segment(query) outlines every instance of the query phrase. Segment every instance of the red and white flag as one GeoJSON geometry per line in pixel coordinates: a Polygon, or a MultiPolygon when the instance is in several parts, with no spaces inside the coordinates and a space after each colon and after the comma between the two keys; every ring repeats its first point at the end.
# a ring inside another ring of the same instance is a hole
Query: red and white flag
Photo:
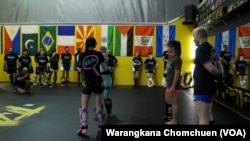
{"type": "Polygon", "coordinates": [[[241,26],[239,27],[238,27],[239,43],[238,52],[239,56],[240,54],[244,54],[245,58],[246,59],[250,59],[250,26],[241,26]]]}
{"type": "Polygon", "coordinates": [[[135,45],[134,49],[134,53],[139,52],[141,57],[147,57],[149,53],[152,53],[153,51],[153,39],[155,38],[153,38],[155,26],[137,26],[136,25],[135,30],[134,47],[135,45]]]}

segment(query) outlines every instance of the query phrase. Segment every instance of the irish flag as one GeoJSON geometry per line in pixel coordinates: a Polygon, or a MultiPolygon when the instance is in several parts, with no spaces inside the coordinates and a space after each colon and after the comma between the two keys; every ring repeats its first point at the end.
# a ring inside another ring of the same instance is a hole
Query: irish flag
{"type": "Polygon", "coordinates": [[[115,56],[132,56],[133,54],[133,26],[127,25],[119,25],[115,27],[115,52],[114,50],[115,56]]]}
{"type": "Polygon", "coordinates": [[[245,58],[246,59],[250,59],[250,26],[242,26],[238,27],[239,40],[238,55],[243,54],[244,54],[245,58]]]}
{"type": "Polygon", "coordinates": [[[136,26],[135,29],[135,36],[134,40],[135,38],[134,45],[135,47],[134,52],[139,52],[141,57],[147,57],[150,52],[153,52],[153,38],[154,30],[154,26],[136,26]]]}

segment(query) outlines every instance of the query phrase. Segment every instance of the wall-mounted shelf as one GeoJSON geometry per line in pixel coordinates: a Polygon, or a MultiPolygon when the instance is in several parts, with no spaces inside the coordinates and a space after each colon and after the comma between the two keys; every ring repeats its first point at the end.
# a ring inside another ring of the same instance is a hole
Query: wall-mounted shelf
{"type": "MultiPolygon", "coordinates": [[[[227,7],[224,7],[222,2],[221,5],[216,9],[214,9],[214,11],[210,11],[213,13],[211,14],[211,13],[206,16],[206,19],[199,19],[198,24],[198,26],[206,26],[209,31],[209,35],[214,35],[218,33],[222,32],[234,27],[245,24],[250,22],[250,0],[236,0],[227,7]],[[217,12],[215,12],[215,11],[219,12],[217,15],[219,14],[219,17],[212,17],[210,16],[215,14],[212,14],[217,12]]],[[[197,14],[201,14],[203,13],[199,13],[197,14]]],[[[217,1],[219,0],[214,0],[217,1]]]]}

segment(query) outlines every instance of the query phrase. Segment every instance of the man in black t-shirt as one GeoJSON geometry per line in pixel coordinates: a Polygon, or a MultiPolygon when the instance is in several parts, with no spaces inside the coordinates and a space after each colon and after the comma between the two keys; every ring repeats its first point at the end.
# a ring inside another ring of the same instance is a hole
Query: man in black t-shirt
{"type": "Polygon", "coordinates": [[[139,77],[140,75],[139,74],[141,70],[142,62],[142,58],[140,56],[139,52],[136,52],[136,53],[132,60],[132,71],[134,75],[134,86],[137,87],[139,86],[139,77]]]}
{"type": "Polygon", "coordinates": [[[229,73],[230,67],[231,67],[232,59],[233,59],[232,55],[228,50],[228,46],[227,45],[223,45],[223,49],[220,54],[220,58],[223,65],[224,71],[224,72],[229,73]]]}
{"type": "Polygon", "coordinates": [[[61,60],[62,64],[61,69],[62,71],[61,84],[62,87],[66,85],[69,86],[70,81],[69,80],[69,72],[71,69],[71,60],[72,58],[70,52],[69,54],[69,49],[66,45],[65,50],[65,52],[61,54],[61,60]]]}
{"type": "Polygon", "coordinates": [[[112,80],[112,87],[114,87],[114,80],[115,80],[114,76],[114,72],[116,67],[116,65],[118,61],[116,57],[109,51],[111,50],[107,50],[108,60],[108,66],[111,70],[110,69],[110,73],[112,80]]]}
{"type": "Polygon", "coordinates": [[[38,68],[38,64],[37,60],[40,55],[41,57],[41,52],[44,51],[45,52],[44,55],[46,58],[47,56],[47,55],[45,51],[44,48],[40,48],[40,51],[35,54],[34,58],[35,64],[36,62],[35,70],[34,83],[32,84],[37,85],[37,80],[38,80],[42,79],[38,77],[40,76],[39,73],[38,69],[37,66],[38,68]]]}
{"type": "Polygon", "coordinates": [[[49,78],[50,74],[49,76],[50,70],[48,69],[48,65],[49,61],[47,57],[46,55],[45,57],[45,53],[42,49],[40,56],[37,59],[37,69],[39,76],[39,81],[40,83],[39,87],[44,87],[42,86],[46,85],[51,88],[53,86],[50,83],[49,78]]]}
{"type": "Polygon", "coordinates": [[[75,57],[74,70],[78,71],[77,72],[77,76],[78,86],[81,86],[82,84],[82,79],[83,79],[81,74],[77,69],[77,65],[79,62],[79,57],[82,52],[81,51],[81,47],[77,47],[77,51],[75,55],[73,56],[75,57]]]}
{"type": "Polygon", "coordinates": [[[78,132],[78,135],[81,136],[86,135],[88,127],[88,115],[87,117],[88,112],[87,110],[88,106],[88,102],[92,93],[96,94],[95,95],[95,103],[96,113],[98,120],[98,127],[101,128],[104,123],[103,115],[102,102],[102,94],[104,89],[103,85],[103,81],[101,75],[100,68],[100,64],[104,71],[104,72],[109,70],[108,69],[106,62],[105,64],[104,57],[101,52],[94,50],[95,47],[97,43],[95,39],[96,38],[90,37],[86,39],[85,48],[85,52],[81,53],[79,57],[80,64],[79,62],[78,69],[79,71],[83,71],[85,86],[82,90],[82,102],[81,106],[79,110],[80,114],[81,128],[78,132]]]}
{"type": "Polygon", "coordinates": [[[14,85],[16,92],[22,94],[27,93],[31,93],[32,91],[32,83],[33,83],[30,78],[30,73],[27,71],[29,71],[27,67],[23,67],[21,71],[17,76],[15,79],[14,85]]]}
{"type": "Polygon", "coordinates": [[[15,80],[16,72],[17,74],[17,69],[18,55],[17,55],[13,52],[13,48],[11,48],[13,47],[9,48],[9,53],[4,56],[4,71],[8,73],[9,75],[9,79],[11,83],[11,85],[13,85],[15,80]]]}
{"type": "Polygon", "coordinates": [[[30,70],[29,71],[30,74],[33,73],[32,61],[30,55],[29,57],[28,50],[26,49],[24,49],[21,57],[19,58],[18,65],[19,72],[22,72],[23,68],[26,67],[30,70]]]}
{"type": "Polygon", "coordinates": [[[213,100],[216,90],[216,88],[215,79],[220,80],[222,79],[222,75],[220,71],[213,64],[210,60],[211,49],[214,48],[208,42],[207,40],[208,36],[208,31],[204,28],[202,27],[198,27],[193,30],[194,43],[195,43],[197,47],[195,57],[195,65],[193,77],[194,83],[194,100],[197,113],[199,119],[199,123],[200,125],[204,125],[208,124],[213,121],[212,112],[212,106],[213,100]]]}
{"type": "Polygon", "coordinates": [[[157,67],[158,67],[158,63],[156,61],[153,57],[153,54],[151,53],[150,52],[148,57],[144,62],[145,67],[148,80],[148,87],[153,87],[154,83],[153,78],[153,76],[157,67]]]}
{"type": "Polygon", "coordinates": [[[54,85],[56,85],[57,79],[57,74],[59,67],[59,62],[60,56],[56,51],[56,49],[53,49],[51,54],[49,56],[50,68],[50,72],[49,81],[51,78],[52,74],[54,74],[54,85]]]}

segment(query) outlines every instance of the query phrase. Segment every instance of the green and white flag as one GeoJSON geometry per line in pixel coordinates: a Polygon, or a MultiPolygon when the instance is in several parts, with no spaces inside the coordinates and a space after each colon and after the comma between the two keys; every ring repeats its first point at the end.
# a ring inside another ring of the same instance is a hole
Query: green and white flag
{"type": "Polygon", "coordinates": [[[22,37],[22,49],[28,49],[29,55],[33,56],[34,55],[38,52],[39,48],[38,50],[38,34],[39,26],[37,25],[25,25],[21,27],[22,37]]]}

